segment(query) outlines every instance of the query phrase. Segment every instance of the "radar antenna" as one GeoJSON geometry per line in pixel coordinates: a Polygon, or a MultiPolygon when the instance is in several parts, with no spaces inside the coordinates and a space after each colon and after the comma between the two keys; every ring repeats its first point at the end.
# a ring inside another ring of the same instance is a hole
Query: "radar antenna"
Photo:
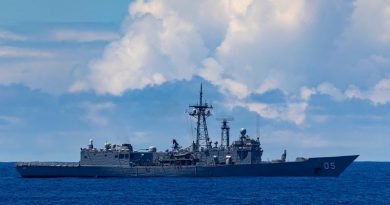
{"type": "Polygon", "coordinates": [[[207,148],[205,149],[211,148],[210,146],[208,133],[206,119],[207,117],[211,116],[211,110],[213,109],[212,105],[208,105],[208,104],[203,102],[203,94],[202,85],[201,83],[200,91],[199,100],[198,104],[189,106],[189,107],[194,109],[188,113],[191,117],[195,118],[196,122],[196,135],[195,150],[199,151],[199,148],[207,148]]]}
{"type": "Polygon", "coordinates": [[[222,148],[226,148],[226,150],[229,146],[230,128],[228,124],[231,121],[235,119],[232,117],[220,117],[216,119],[221,122],[222,122],[221,129],[221,140],[220,147],[222,148]]]}

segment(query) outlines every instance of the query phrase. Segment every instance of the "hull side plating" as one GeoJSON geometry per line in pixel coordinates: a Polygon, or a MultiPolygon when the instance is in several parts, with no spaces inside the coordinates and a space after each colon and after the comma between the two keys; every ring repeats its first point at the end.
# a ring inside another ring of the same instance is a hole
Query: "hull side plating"
{"type": "Polygon", "coordinates": [[[22,177],[217,177],[240,176],[290,176],[295,177],[310,176],[337,177],[359,156],[353,155],[351,156],[330,157],[316,158],[311,158],[305,161],[299,162],[266,163],[254,164],[232,165],[202,166],[140,166],[134,167],[112,166],[83,166],[35,165],[17,164],[16,168],[22,177]]]}

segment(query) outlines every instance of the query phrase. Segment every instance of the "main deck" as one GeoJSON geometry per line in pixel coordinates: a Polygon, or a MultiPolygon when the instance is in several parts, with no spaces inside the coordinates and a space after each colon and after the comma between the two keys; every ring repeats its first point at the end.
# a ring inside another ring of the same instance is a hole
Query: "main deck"
{"type": "Polygon", "coordinates": [[[265,162],[257,164],[227,165],[203,166],[190,165],[186,166],[137,166],[133,167],[127,166],[85,166],[75,162],[39,162],[17,163],[16,168],[22,177],[217,177],[240,176],[290,176],[294,177],[311,176],[317,176],[338,177],[359,155],[353,155],[351,156],[328,157],[318,158],[310,158],[306,161],[294,162],[281,162],[279,163],[265,162]]]}

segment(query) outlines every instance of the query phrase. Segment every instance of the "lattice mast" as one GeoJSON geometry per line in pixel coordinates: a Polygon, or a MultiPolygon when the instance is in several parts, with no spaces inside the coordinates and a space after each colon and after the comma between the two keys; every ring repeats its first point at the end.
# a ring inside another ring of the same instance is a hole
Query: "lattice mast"
{"type": "Polygon", "coordinates": [[[221,142],[220,147],[223,148],[228,148],[230,144],[229,145],[230,132],[230,128],[228,123],[234,119],[232,118],[218,118],[217,120],[221,121],[222,122],[221,129],[221,142]]]}
{"type": "Polygon", "coordinates": [[[195,118],[196,122],[196,135],[195,150],[198,150],[203,147],[207,149],[211,148],[211,145],[210,140],[208,134],[206,118],[210,116],[211,116],[211,110],[213,109],[212,105],[209,106],[208,104],[203,102],[203,94],[202,85],[201,83],[200,91],[199,100],[198,104],[189,106],[189,107],[194,109],[189,114],[190,116],[195,118]]]}

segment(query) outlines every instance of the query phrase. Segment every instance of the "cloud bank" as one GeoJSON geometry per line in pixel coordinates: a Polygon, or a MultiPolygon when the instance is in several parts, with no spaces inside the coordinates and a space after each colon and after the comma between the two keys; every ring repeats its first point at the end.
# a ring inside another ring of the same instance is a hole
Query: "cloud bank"
{"type": "Polygon", "coordinates": [[[239,98],[243,98],[258,88],[264,88],[261,82],[267,79],[279,77],[277,66],[272,74],[269,70],[274,68],[264,66],[261,55],[267,50],[274,52],[269,49],[271,39],[282,49],[290,42],[297,39],[307,23],[309,25],[313,15],[309,11],[313,11],[315,6],[303,1],[291,3],[285,2],[230,1],[212,2],[206,1],[192,2],[168,1],[164,2],[154,1],[136,1],[129,6],[129,15],[123,24],[124,33],[122,38],[113,42],[106,48],[102,58],[92,61],[90,65],[90,75],[81,82],[76,83],[70,90],[93,89],[101,93],[108,93],[119,95],[128,89],[142,88],[149,85],[158,85],[166,81],[180,79],[188,79],[195,75],[199,75],[217,85],[223,90],[239,98]],[[253,74],[256,78],[247,76],[253,74]]]}
{"type": "Polygon", "coordinates": [[[378,97],[388,95],[387,80],[383,77],[389,74],[388,70],[382,68],[387,61],[390,52],[388,48],[390,31],[387,19],[390,4],[386,1],[367,2],[358,0],[352,3],[333,1],[325,3],[318,1],[254,1],[250,0],[238,1],[184,1],[172,0],[162,1],[136,1],[130,4],[128,17],[123,21],[121,38],[113,41],[106,47],[101,57],[90,62],[87,77],[78,79],[70,88],[71,92],[93,90],[102,94],[122,95],[128,89],[141,89],[147,86],[159,85],[168,81],[187,79],[199,76],[217,86],[237,106],[243,107],[255,112],[266,118],[286,120],[301,125],[305,118],[305,111],[309,104],[310,96],[314,94],[326,94],[339,101],[349,98],[368,99],[375,104],[389,103],[388,97],[378,97]],[[251,101],[247,98],[252,94],[262,94],[275,89],[282,90],[287,101],[278,105],[251,101]],[[363,59],[370,59],[372,69],[368,71],[363,59]],[[368,91],[360,91],[355,85],[360,86],[359,82],[363,82],[368,91]],[[376,21],[381,26],[377,27],[367,21],[376,21]],[[348,87],[344,93],[338,86],[348,87]],[[350,52],[357,48],[365,52],[350,52]],[[372,59],[373,55],[381,58],[372,59]]]}

